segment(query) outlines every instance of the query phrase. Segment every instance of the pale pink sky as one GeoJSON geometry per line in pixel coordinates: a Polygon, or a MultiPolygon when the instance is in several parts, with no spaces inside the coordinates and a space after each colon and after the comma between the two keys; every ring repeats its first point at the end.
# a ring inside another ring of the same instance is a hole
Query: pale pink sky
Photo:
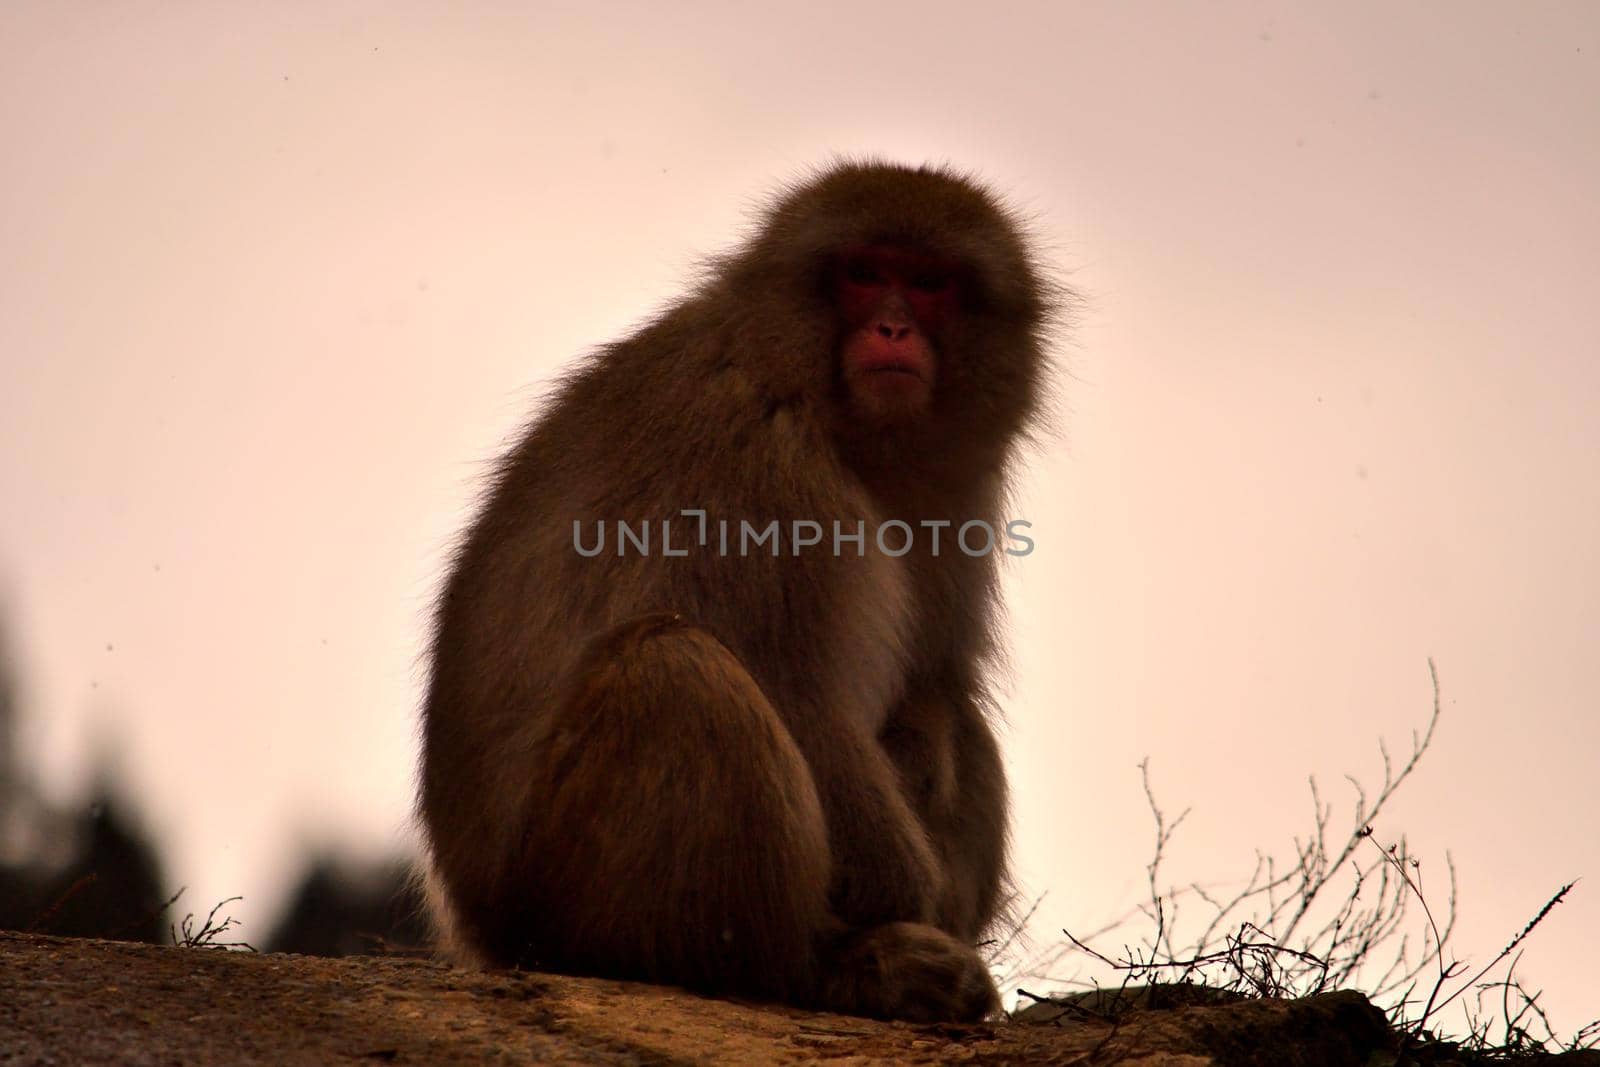
{"type": "Polygon", "coordinates": [[[1037,216],[1040,236],[1088,300],[1064,357],[1062,434],[1031,464],[1020,505],[1040,547],[1008,576],[1016,664],[1007,699],[1019,875],[1048,898],[1033,932],[1094,927],[1138,901],[1151,835],[1135,766],[1146,754],[1169,807],[1195,806],[1170,859],[1173,877],[1223,883],[1247,875],[1257,845],[1284,854],[1309,820],[1308,773],[1344,813],[1343,773],[1376,780],[1378,737],[1402,751],[1429,711],[1428,656],[1436,658],[1447,703],[1435,749],[1377,832],[1409,836],[1435,886],[1452,849],[1461,875],[1457,952],[1486,961],[1563,880],[1587,878],[1530,943],[1522,967],[1562,1026],[1577,1026],[1600,1006],[1592,949],[1600,935],[1600,477],[1600,7],[1576,4],[1042,5],[811,4],[768,15],[739,4],[5,4],[0,17],[0,604],[26,683],[25,740],[52,795],[71,800],[98,758],[136,789],[194,906],[242,892],[247,935],[264,936],[307,842],[353,844],[371,854],[406,840],[424,617],[447,550],[489,461],[560,366],[671,300],[697,256],[729,244],[761,195],[837,151],[973,167],[1037,216]]]}

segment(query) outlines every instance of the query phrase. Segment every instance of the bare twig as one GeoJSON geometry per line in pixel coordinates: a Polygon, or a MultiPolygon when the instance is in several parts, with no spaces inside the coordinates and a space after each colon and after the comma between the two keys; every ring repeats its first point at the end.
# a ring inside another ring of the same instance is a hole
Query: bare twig
{"type": "Polygon", "coordinates": [[[1122,976],[1123,989],[1131,981],[1194,984],[1258,996],[1299,997],[1331,988],[1363,987],[1374,998],[1392,1002],[1390,1017],[1413,1041],[1432,1040],[1426,1028],[1468,989],[1475,989],[1480,1006],[1487,991],[1499,991],[1498,1015],[1505,1035],[1497,1047],[1490,1044],[1491,1023],[1468,1011],[1466,1046],[1478,1049],[1541,1049],[1551,1042],[1573,1049],[1600,1045],[1600,1019],[1582,1028],[1567,1042],[1560,1042],[1533,993],[1514,980],[1514,957],[1502,982],[1483,981],[1516,950],[1574,885],[1564,885],[1492,961],[1464,980],[1466,965],[1446,957],[1457,916],[1457,872],[1451,855],[1445,854],[1449,891],[1441,911],[1424,894],[1421,864],[1402,837],[1386,847],[1377,844],[1372,826],[1429,750],[1442,712],[1438,670],[1429,659],[1432,710],[1424,730],[1411,732],[1411,752],[1398,765],[1381,739],[1382,781],[1372,793],[1356,778],[1347,776],[1354,793],[1349,832],[1332,848],[1334,804],[1324,799],[1315,777],[1310,779],[1312,819],[1308,836],[1294,838],[1288,863],[1258,849],[1248,880],[1232,894],[1219,894],[1197,883],[1161,888],[1162,865],[1175,831],[1191,810],[1169,821],[1155,795],[1148,759],[1139,764],[1141,782],[1155,825],[1154,849],[1145,870],[1147,900],[1094,934],[1082,937],[1063,930],[1066,940],[1029,965],[1035,976],[1047,979],[1050,968],[1075,953],[1122,976]],[[1145,937],[1113,954],[1094,945],[1126,925],[1137,914],[1149,924],[1145,937]],[[1209,914],[1192,940],[1183,934],[1178,909],[1186,896],[1204,903],[1209,914]],[[1412,901],[1422,910],[1421,931],[1408,930],[1412,901]],[[1429,968],[1434,972],[1420,1006],[1413,998],[1429,968]],[[1377,857],[1363,860],[1365,842],[1371,841],[1377,857]],[[1543,1027],[1542,1039],[1529,1034],[1530,1025],[1543,1027]]]}
{"type": "MultiPolygon", "coordinates": [[[[242,900],[240,895],[224,899],[214,905],[197,930],[194,925],[195,917],[193,913],[186,914],[180,924],[169,928],[174,945],[187,948],[241,949],[253,952],[257,951],[254,946],[243,940],[220,940],[222,935],[241,924],[231,916],[224,916],[219,923],[216,915],[225,905],[242,900]]],[[[184,891],[180,888],[179,895],[184,891]]]]}

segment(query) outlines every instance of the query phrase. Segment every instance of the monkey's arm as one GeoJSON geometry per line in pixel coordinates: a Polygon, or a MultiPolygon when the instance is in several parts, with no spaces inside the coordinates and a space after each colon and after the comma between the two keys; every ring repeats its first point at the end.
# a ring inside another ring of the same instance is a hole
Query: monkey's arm
{"type": "Polygon", "coordinates": [[[975,687],[946,679],[919,683],[893,708],[882,735],[882,745],[898,770],[910,804],[926,831],[942,868],[943,890],[937,901],[937,925],[965,941],[974,941],[993,919],[1000,905],[1007,851],[1007,797],[1000,751],[975,687]]]}
{"type": "Polygon", "coordinates": [[[924,827],[901,788],[897,771],[881,747],[852,722],[836,722],[823,729],[814,716],[800,716],[792,729],[801,750],[807,754],[827,822],[832,862],[831,905],[837,917],[849,927],[868,927],[890,922],[934,922],[943,888],[941,865],[924,827]],[[821,756],[809,755],[819,747],[825,747],[821,756]]]}

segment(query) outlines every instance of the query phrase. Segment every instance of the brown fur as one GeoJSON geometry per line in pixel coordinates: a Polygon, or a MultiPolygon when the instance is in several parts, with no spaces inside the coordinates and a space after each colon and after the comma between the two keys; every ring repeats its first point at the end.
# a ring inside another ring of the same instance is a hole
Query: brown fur
{"type": "Polygon", "coordinates": [[[842,163],[782,196],[745,246],[715,263],[695,292],[630,338],[605,348],[566,378],[537,422],[503,462],[485,506],[465,537],[440,600],[425,721],[419,809],[430,847],[437,911],[464,959],[683,984],[884,1017],[971,1020],[996,1007],[994,988],[972,946],[997,914],[1005,865],[1006,791],[982,678],[993,631],[995,560],[955,550],[954,527],[973,518],[999,523],[1007,464],[1034,414],[1051,303],[1011,216],[983,189],[947,171],[842,163]],[[885,426],[858,417],[839,383],[840,322],[827,292],[827,265],[840,249],[865,243],[933,252],[964,265],[962,313],[934,338],[938,373],[922,417],[885,426]],[[661,553],[660,521],[673,520],[675,549],[694,528],[688,507],[731,522],[809,519],[824,524],[824,545],[774,558],[765,546],[745,556],[692,547],[685,558],[661,553]],[[900,559],[876,551],[871,531],[891,517],[917,526],[916,549],[900,559]],[[615,520],[652,523],[652,554],[616,553],[615,520]],[[832,520],[867,523],[866,554],[831,552],[832,520]],[[591,540],[597,519],[610,526],[605,552],[585,559],[572,546],[574,519],[591,540]],[[951,519],[935,558],[923,519],[951,519]]]}

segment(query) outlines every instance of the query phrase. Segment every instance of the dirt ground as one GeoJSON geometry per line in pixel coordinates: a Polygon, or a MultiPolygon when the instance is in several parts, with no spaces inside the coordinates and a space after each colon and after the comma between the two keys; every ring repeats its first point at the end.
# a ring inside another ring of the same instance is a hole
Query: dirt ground
{"type": "Polygon", "coordinates": [[[674,1064],[1089,1064],[1311,1067],[1394,1063],[1384,1017],[1357,993],[1334,993],[1302,1001],[1262,1002],[1135,1012],[1115,1025],[1070,1011],[1050,1023],[1005,1022],[969,1027],[886,1024],[848,1017],[707,999],[667,988],[521,972],[466,973],[434,962],[404,958],[322,958],[152,946],[0,933],[0,1063],[7,1064],[674,1064]]]}

